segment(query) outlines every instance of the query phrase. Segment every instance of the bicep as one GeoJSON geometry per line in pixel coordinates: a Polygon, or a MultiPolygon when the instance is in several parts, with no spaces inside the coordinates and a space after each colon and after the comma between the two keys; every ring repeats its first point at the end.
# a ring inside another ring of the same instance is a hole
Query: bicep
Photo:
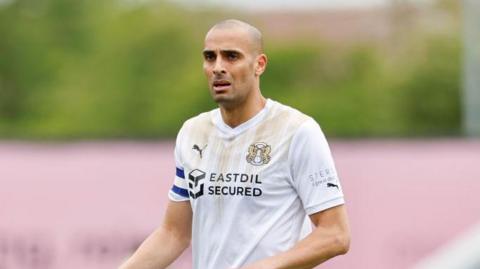
{"type": "Polygon", "coordinates": [[[180,202],[170,200],[167,206],[163,222],[163,227],[170,231],[175,233],[175,235],[190,240],[191,236],[192,224],[192,211],[191,206],[189,201],[178,201],[180,202]]]}
{"type": "Polygon", "coordinates": [[[315,227],[320,228],[318,227],[327,228],[333,228],[345,231],[349,231],[348,223],[348,219],[345,207],[344,205],[340,205],[309,215],[310,218],[315,227]]]}
{"type": "Polygon", "coordinates": [[[330,238],[332,243],[330,244],[335,251],[335,255],[344,254],[348,251],[350,244],[351,237],[350,232],[346,210],[344,205],[339,205],[320,212],[315,213],[310,215],[310,218],[315,227],[312,233],[312,237],[317,239],[322,240],[326,238],[330,238]]]}

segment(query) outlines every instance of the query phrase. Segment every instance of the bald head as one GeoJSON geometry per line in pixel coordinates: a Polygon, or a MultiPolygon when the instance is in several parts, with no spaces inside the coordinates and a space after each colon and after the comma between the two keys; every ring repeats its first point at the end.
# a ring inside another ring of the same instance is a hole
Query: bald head
{"type": "Polygon", "coordinates": [[[233,19],[229,19],[217,23],[208,31],[207,36],[213,31],[218,30],[239,30],[245,33],[249,40],[253,50],[257,52],[258,54],[263,53],[263,40],[261,32],[255,27],[245,22],[238,20],[233,19]]]}

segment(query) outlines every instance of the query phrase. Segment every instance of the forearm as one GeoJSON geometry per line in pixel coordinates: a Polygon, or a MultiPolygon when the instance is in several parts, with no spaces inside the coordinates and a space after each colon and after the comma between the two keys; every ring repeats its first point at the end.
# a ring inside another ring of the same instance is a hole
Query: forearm
{"type": "Polygon", "coordinates": [[[190,238],[177,235],[171,231],[162,226],[160,226],[145,240],[137,250],[119,269],[158,269],[165,268],[170,264],[189,246],[190,238]]]}
{"type": "Polygon", "coordinates": [[[308,236],[299,242],[290,250],[257,262],[241,269],[310,269],[338,255],[344,254],[348,251],[349,241],[349,237],[347,232],[321,228],[323,227],[318,227],[308,236]]]}

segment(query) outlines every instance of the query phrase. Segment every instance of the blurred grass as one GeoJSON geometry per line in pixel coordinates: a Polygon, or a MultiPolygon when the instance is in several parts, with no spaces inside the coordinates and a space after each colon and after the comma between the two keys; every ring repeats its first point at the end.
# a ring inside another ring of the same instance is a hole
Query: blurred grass
{"type": "MultiPolygon", "coordinates": [[[[98,1],[51,0],[36,1],[19,0],[0,8],[0,129],[0,137],[28,139],[153,138],[174,136],[184,120],[198,113],[216,107],[210,98],[201,68],[201,54],[203,35],[212,23],[231,14],[218,12],[185,10],[162,2],[153,2],[143,5],[133,5],[129,2],[108,0],[98,1]]],[[[266,43],[269,65],[262,79],[262,90],[264,95],[295,107],[316,118],[327,134],[342,137],[439,136],[460,135],[461,116],[460,101],[461,46],[458,31],[439,34],[412,29],[399,45],[400,49],[363,42],[340,47],[328,41],[311,42],[308,37],[294,42],[278,42],[267,39],[266,43]]]]}

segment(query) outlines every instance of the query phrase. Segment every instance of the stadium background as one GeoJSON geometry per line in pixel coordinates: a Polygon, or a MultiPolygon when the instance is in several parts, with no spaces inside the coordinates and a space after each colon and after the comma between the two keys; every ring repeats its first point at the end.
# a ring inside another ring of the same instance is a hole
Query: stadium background
{"type": "MultiPolygon", "coordinates": [[[[464,37],[466,1],[386,1],[381,5],[284,9],[267,5],[260,9],[218,5],[191,5],[189,1],[145,1],[123,0],[84,1],[54,0],[1,0],[0,9],[0,268],[95,268],[115,268],[161,220],[168,190],[173,178],[173,139],[184,120],[200,112],[214,108],[201,68],[201,53],[204,34],[213,23],[225,18],[239,18],[250,22],[263,30],[269,65],[262,79],[262,92],[268,97],[298,108],[316,119],[329,139],[347,197],[353,237],[351,252],[319,268],[413,268],[478,224],[480,208],[480,141],[474,127],[470,132],[465,123],[480,118],[465,107],[472,99],[466,95],[465,63],[469,61],[464,37]]],[[[189,268],[190,256],[188,252],[172,268],[189,268]]],[[[473,91],[480,92],[480,85],[473,84],[473,91]]]]}

